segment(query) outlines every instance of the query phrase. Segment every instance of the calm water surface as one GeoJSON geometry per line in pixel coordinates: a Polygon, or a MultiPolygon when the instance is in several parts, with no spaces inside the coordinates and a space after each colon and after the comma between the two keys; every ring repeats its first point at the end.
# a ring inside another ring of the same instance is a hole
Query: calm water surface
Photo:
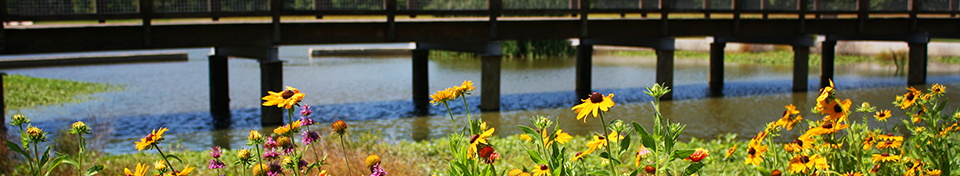
{"type": "MultiPolygon", "coordinates": [[[[236,58],[229,60],[229,74],[232,115],[230,130],[214,130],[209,112],[209,81],[207,56],[211,49],[189,49],[189,62],[120,64],[14,69],[1,70],[10,74],[124,85],[124,91],[93,94],[90,101],[14,111],[32,118],[35,125],[45,129],[62,129],[77,120],[92,121],[111,132],[105,150],[114,153],[136,152],[131,143],[157,127],[171,128],[168,139],[177,140],[189,149],[203,149],[215,145],[242,147],[248,130],[259,129],[259,106],[260,102],[259,65],[255,60],[236,58]]],[[[281,59],[288,61],[284,66],[284,84],[298,88],[308,96],[302,102],[312,105],[315,113],[312,118],[325,124],[338,119],[347,120],[353,130],[381,131],[387,139],[404,140],[421,140],[441,136],[454,130],[442,107],[433,107],[427,116],[416,116],[411,99],[411,64],[409,56],[329,57],[316,58],[307,56],[309,46],[281,47],[281,59]]],[[[809,112],[815,98],[815,92],[791,93],[792,66],[761,66],[745,64],[726,64],[726,83],[722,98],[709,98],[707,91],[708,65],[705,60],[677,60],[675,71],[675,96],[678,100],[664,102],[662,109],[666,117],[688,125],[683,138],[712,138],[720,134],[731,133],[749,136],[762,129],[763,125],[779,117],[787,104],[796,104],[805,118],[817,117],[809,112]]],[[[529,118],[536,115],[559,117],[561,126],[567,132],[584,135],[599,130],[598,119],[590,118],[587,124],[576,120],[570,108],[578,102],[574,93],[574,58],[554,58],[537,60],[505,59],[502,65],[502,112],[479,113],[479,89],[467,98],[472,113],[497,129],[498,135],[510,135],[522,132],[515,125],[530,125],[529,118]]],[[[617,104],[608,114],[610,118],[638,122],[646,126],[653,124],[651,98],[642,93],[643,87],[653,85],[655,78],[655,59],[602,55],[596,54],[593,63],[593,88],[603,93],[614,93],[617,104]]],[[[906,77],[896,75],[893,66],[872,64],[837,66],[835,79],[840,96],[852,99],[856,107],[865,100],[882,109],[894,109],[891,103],[897,94],[903,94],[906,77]]],[[[480,61],[475,59],[431,59],[429,64],[430,90],[434,91],[460,84],[464,80],[471,80],[481,90],[480,61]]],[[[949,97],[960,97],[960,66],[931,63],[927,82],[946,84],[949,97]]],[[[819,81],[819,66],[812,66],[809,86],[815,91],[819,81]]],[[[466,121],[461,101],[456,101],[453,108],[461,124],[466,121]]],[[[959,105],[954,103],[946,109],[952,113],[959,105]]]]}

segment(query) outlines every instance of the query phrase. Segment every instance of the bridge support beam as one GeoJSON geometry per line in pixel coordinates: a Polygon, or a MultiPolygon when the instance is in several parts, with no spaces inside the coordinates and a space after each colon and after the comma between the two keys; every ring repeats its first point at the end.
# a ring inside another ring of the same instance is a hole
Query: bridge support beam
{"type": "Polygon", "coordinates": [[[919,42],[908,42],[909,51],[908,72],[908,85],[926,84],[927,67],[928,61],[927,57],[928,47],[926,42],[921,43],[919,42]]]}
{"type": "Polygon", "coordinates": [[[420,115],[428,113],[429,103],[430,98],[429,87],[428,63],[429,59],[429,50],[425,49],[416,49],[412,51],[412,97],[416,110],[416,114],[420,115]]]}
{"type": "MultiPolygon", "coordinates": [[[[272,91],[276,92],[284,90],[283,81],[282,62],[278,60],[268,60],[264,61],[260,61],[261,79],[261,96],[266,96],[268,95],[267,91],[272,91]]],[[[261,106],[261,126],[275,126],[284,124],[283,117],[283,109],[272,106],[261,106]]]]}
{"type": "Polygon", "coordinates": [[[727,43],[721,42],[712,42],[710,50],[710,59],[709,63],[710,67],[709,74],[709,83],[710,95],[715,97],[718,96],[722,96],[722,90],[724,83],[724,50],[727,43]]]}
{"type": "Polygon", "coordinates": [[[481,56],[482,67],[481,84],[481,102],[480,107],[481,111],[498,111],[500,108],[500,87],[501,78],[500,80],[502,56],[500,55],[481,56]]]}
{"type": "Polygon", "coordinates": [[[208,55],[209,68],[210,98],[210,106],[211,114],[213,117],[213,124],[215,128],[224,128],[229,126],[231,117],[230,108],[229,86],[228,75],[228,56],[220,55],[208,55]]]}
{"type": "Polygon", "coordinates": [[[6,117],[6,108],[5,106],[4,87],[6,87],[1,85],[5,85],[3,79],[7,74],[4,72],[0,72],[0,124],[2,124],[2,127],[0,127],[0,135],[4,135],[5,137],[8,133],[7,132],[7,124],[5,121],[6,117]]]}
{"type": "Polygon", "coordinates": [[[830,85],[830,82],[834,77],[836,48],[837,41],[833,40],[829,40],[822,42],[821,57],[822,55],[821,63],[820,82],[819,87],[823,88],[830,85]]]}
{"type": "Polygon", "coordinates": [[[794,54],[794,58],[793,89],[794,92],[802,92],[808,90],[808,86],[809,76],[808,78],[809,70],[809,61],[810,45],[793,45],[794,54]]]}
{"type": "MultiPolygon", "coordinates": [[[[657,60],[656,69],[656,82],[672,89],[676,89],[673,87],[674,75],[674,48],[669,48],[667,49],[656,49],[657,60]]],[[[671,91],[661,97],[661,99],[665,100],[669,100],[673,99],[673,95],[675,91],[671,91]]]]}
{"type": "Polygon", "coordinates": [[[592,81],[592,63],[593,45],[582,44],[577,46],[576,55],[576,66],[575,70],[576,78],[575,85],[576,83],[575,93],[579,99],[585,99],[589,97],[592,92],[591,87],[592,81]]]}

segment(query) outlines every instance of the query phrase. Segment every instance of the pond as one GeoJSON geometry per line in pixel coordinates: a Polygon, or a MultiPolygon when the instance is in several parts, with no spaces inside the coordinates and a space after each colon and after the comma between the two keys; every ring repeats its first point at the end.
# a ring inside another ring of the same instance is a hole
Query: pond
{"type": "MultiPolygon", "coordinates": [[[[232,119],[229,129],[215,130],[209,111],[209,81],[207,56],[211,49],[187,49],[190,59],[186,62],[115,64],[13,69],[2,70],[10,74],[124,85],[124,91],[93,94],[89,101],[21,110],[7,114],[24,114],[33,119],[34,124],[46,130],[63,129],[74,121],[81,119],[109,134],[103,144],[105,151],[112,153],[136,152],[132,142],[160,126],[171,128],[166,138],[178,141],[184,148],[201,150],[214,145],[243,147],[248,130],[271,131],[273,127],[260,128],[259,124],[260,98],[259,64],[254,60],[238,58],[228,60],[232,119]]],[[[285,60],[283,84],[298,88],[307,95],[303,102],[311,105],[314,112],[312,118],[323,123],[324,128],[337,118],[347,121],[352,130],[380,132],[389,140],[422,140],[443,136],[454,131],[445,110],[438,106],[431,107],[429,115],[417,117],[411,99],[411,60],[409,55],[350,57],[310,57],[308,51],[311,46],[280,47],[281,59],[285,60]]],[[[722,134],[733,133],[747,139],[781,115],[785,105],[794,103],[807,119],[820,118],[809,111],[814,105],[819,78],[819,66],[811,66],[809,92],[791,92],[792,66],[774,66],[726,63],[724,97],[709,97],[707,91],[708,65],[706,60],[680,60],[675,61],[675,100],[664,102],[662,108],[666,117],[688,126],[682,138],[712,138],[722,134]]],[[[586,124],[576,120],[570,107],[578,103],[574,91],[575,58],[552,58],[548,59],[505,59],[502,64],[502,111],[479,113],[479,89],[467,98],[474,116],[483,119],[502,136],[522,133],[516,125],[531,125],[529,118],[536,115],[558,117],[563,131],[578,135],[587,135],[599,130],[599,119],[589,118],[586,124]]],[[[649,128],[653,122],[651,98],[643,93],[643,88],[655,82],[655,58],[645,58],[595,54],[593,62],[593,89],[605,94],[613,92],[616,105],[608,114],[609,119],[639,122],[649,128]]],[[[892,65],[855,64],[837,66],[835,81],[840,97],[852,99],[855,108],[866,101],[881,109],[890,109],[901,118],[906,115],[891,104],[896,95],[905,93],[906,77],[897,75],[892,65]]],[[[481,90],[480,61],[475,59],[431,58],[429,64],[430,93],[471,80],[481,90]]],[[[960,86],[960,65],[931,63],[927,82],[947,85],[947,97],[959,97],[957,91],[960,86]]],[[[466,121],[461,100],[450,104],[461,125],[466,121]]],[[[951,113],[959,107],[955,102],[945,110],[951,113]]],[[[930,85],[917,87],[927,89],[930,85]]]]}

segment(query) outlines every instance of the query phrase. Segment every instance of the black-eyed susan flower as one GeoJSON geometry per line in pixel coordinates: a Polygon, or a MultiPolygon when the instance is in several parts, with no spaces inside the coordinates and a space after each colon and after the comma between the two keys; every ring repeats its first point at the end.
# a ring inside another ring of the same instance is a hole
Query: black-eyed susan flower
{"type": "Polygon", "coordinates": [[[794,120],[794,118],[791,118],[791,115],[798,114],[799,112],[793,104],[792,104],[785,106],[786,109],[783,114],[782,118],[778,119],[778,121],[774,123],[777,127],[787,128],[788,131],[792,129],[792,128],[794,124],[800,120],[794,120]]]}
{"type": "Polygon", "coordinates": [[[167,165],[165,161],[163,160],[159,160],[155,162],[154,161],[154,165],[155,169],[161,172],[165,172],[167,165]]]}
{"type": "Polygon", "coordinates": [[[489,144],[486,138],[491,137],[494,132],[495,132],[495,128],[489,128],[491,129],[485,131],[481,134],[473,135],[470,140],[470,147],[468,151],[468,155],[471,156],[476,152],[477,152],[481,144],[485,145],[489,144]]]}
{"type": "Polygon", "coordinates": [[[558,129],[554,134],[554,139],[550,139],[551,135],[547,135],[550,133],[542,132],[541,131],[541,136],[546,145],[544,145],[548,147],[555,141],[559,143],[562,144],[568,143],[571,138],[572,140],[572,136],[567,133],[563,132],[562,129],[558,129]]]}
{"type": "Polygon", "coordinates": [[[475,89],[471,80],[465,80],[462,84],[461,86],[454,86],[453,88],[456,97],[462,96],[466,94],[470,91],[476,90],[475,89]]]}
{"type": "Polygon", "coordinates": [[[261,99],[266,101],[261,104],[264,106],[272,106],[276,105],[278,108],[291,109],[293,105],[295,105],[301,101],[306,94],[301,93],[298,89],[288,86],[287,85],[285,90],[281,92],[268,91],[268,95],[261,98],[261,99]]]}
{"type": "Polygon", "coordinates": [[[954,124],[946,128],[945,127],[942,131],[941,130],[939,134],[940,136],[944,136],[946,135],[950,132],[957,129],[958,123],[954,123],[954,124]]]}
{"type": "Polygon", "coordinates": [[[899,162],[900,160],[900,155],[893,155],[888,153],[885,153],[881,154],[873,154],[871,158],[871,159],[875,165],[878,162],[899,162]]]}
{"type": "Polygon", "coordinates": [[[867,134],[863,139],[862,145],[862,149],[865,150],[869,150],[874,144],[876,140],[876,138],[874,134],[867,134]]]}
{"type": "Polygon", "coordinates": [[[809,129],[804,135],[810,136],[811,137],[826,134],[834,134],[838,132],[838,131],[846,128],[850,126],[846,124],[835,124],[831,122],[824,122],[826,123],[822,123],[820,126],[813,128],[809,129]]]}
{"type": "Polygon", "coordinates": [[[596,150],[596,149],[606,147],[604,146],[608,145],[608,141],[607,138],[599,135],[593,135],[593,140],[587,143],[588,150],[585,152],[583,153],[588,154],[589,154],[596,150]]]}
{"type": "Polygon", "coordinates": [[[551,175],[549,167],[547,165],[543,164],[544,165],[536,166],[535,165],[535,169],[532,171],[534,172],[533,176],[549,176],[551,175]]]}
{"type": "Polygon", "coordinates": [[[942,171],[938,169],[933,169],[931,170],[926,170],[925,173],[926,175],[931,176],[940,176],[942,173],[942,171]]]}
{"type": "Polygon", "coordinates": [[[573,155],[575,156],[571,158],[571,161],[577,161],[581,158],[586,155],[584,152],[578,152],[573,155]]]}
{"type": "Polygon", "coordinates": [[[763,153],[767,151],[767,147],[763,145],[759,145],[759,143],[751,143],[748,148],[747,151],[748,155],[744,163],[746,164],[759,165],[763,160],[763,153]]]}
{"type": "Polygon", "coordinates": [[[532,140],[532,139],[529,135],[525,134],[520,134],[519,137],[519,139],[524,140],[527,142],[533,141],[532,140]]]}
{"type": "Polygon", "coordinates": [[[881,122],[885,121],[889,118],[891,117],[891,111],[889,110],[880,110],[879,112],[878,110],[874,116],[875,117],[877,121],[881,121],[881,122]]]}
{"type": "Polygon", "coordinates": [[[946,88],[942,85],[938,83],[936,83],[930,88],[930,92],[934,94],[940,94],[944,93],[946,88]]]}
{"type": "Polygon", "coordinates": [[[709,150],[708,150],[701,148],[697,148],[691,155],[686,158],[683,159],[686,160],[694,162],[699,162],[703,159],[707,157],[709,154],[709,150]]]}
{"type": "Polygon", "coordinates": [[[172,171],[167,173],[166,176],[186,176],[196,168],[188,166],[186,168],[181,171],[172,171]]]}
{"type": "Polygon", "coordinates": [[[877,143],[876,146],[877,149],[896,148],[898,149],[902,147],[902,141],[883,141],[877,143]]]}
{"type": "Polygon", "coordinates": [[[911,107],[916,101],[921,95],[920,91],[919,91],[912,87],[907,87],[908,92],[907,93],[903,95],[903,97],[902,101],[900,101],[899,105],[901,109],[905,109],[911,107]]]}
{"type": "Polygon", "coordinates": [[[802,135],[797,139],[796,139],[792,142],[784,145],[785,150],[796,153],[797,152],[801,152],[801,151],[813,148],[813,144],[815,140],[809,136],[803,135],[802,135]]]}
{"type": "Polygon", "coordinates": [[[614,94],[609,94],[609,96],[605,96],[595,91],[588,99],[582,99],[582,103],[571,108],[577,113],[577,120],[583,119],[584,123],[586,123],[586,118],[590,113],[596,118],[600,113],[608,111],[611,107],[615,106],[615,102],[611,101],[614,94]]]}
{"type": "Polygon", "coordinates": [[[833,87],[834,87],[832,80],[828,81],[830,82],[829,86],[823,87],[825,88],[820,89],[820,93],[817,99],[816,98],[817,103],[815,109],[815,111],[820,112],[826,107],[829,102],[833,101],[833,97],[834,91],[833,87]]]}
{"type": "Polygon", "coordinates": [[[901,141],[901,143],[904,139],[904,137],[902,136],[895,136],[891,133],[887,133],[889,134],[882,134],[877,136],[877,140],[890,141],[901,141]]]}
{"type": "Polygon", "coordinates": [[[444,103],[448,101],[451,101],[455,99],[457,94],[456,93],[454,89],[450,88],[447,89],[438,91],[437,93],[431,95],[432,100],[430,102],[431,104],[435,104],[444,103]]]}
{"type": "Polygon", "coordinates": [[[829,117],[824,119],[827,121],[844,121],[849,113],[849,109],[851,105],[851,101],[848,99],[839,102],[835,101],[829,102],[824,108],[821,112],[821,115],[825,114],[829,117]]]}
{"type": "Polygon", "coordinates": [[[736,150],[738,146],[738,144],[733,144],[735,145],[727,150],[725,156],[724,154],[724,158],[727,158],[733,154],[736,150]]]}
{"type": "Polygon", "coordinates": [[[519,169],[518,169],[514,168],[516,169],[511,169],[507,174],[507,176],[519,176],[523,173],[526,173],[523,170],[519,169]]]}
{"type": "Polygon", "coordinates": [[[138,163],[134,171],[129,170],[131,169],[125,168],[124,167],[124,172],[125,176],[146,176],[146,173],[149,167],[148,165],[138,163]]]}
{"type": "Polygon", "coordinates": [[[799,155],[796,156],[789,160],[788,172],[795,174],[798,173],[807,173],[807,171],[814,167],[814,164],[809,156],[799,155]]]}
{"type": "Polygon", "coordinates": [[[635,161],[636,167],[639,167],[640,163],[644,156],[651,153],[651,151],[645,147],[641,145],[635,155],[635,161]]]}
{"type": "Polygon", "coordinates": [[[164,136],[162,136],[164,132],[168,131],[168,129],[162,126],[159,130],[155,129],[149,134],[142,138],[137,142],[135,142],[137,148],[139,152],[140,151],[162,140],[164,136]]]}
{"type": "Polygon", "coordinates": [[[750,143],[753,144],[759,144],[764,140],[767,135],[768,134],[764,131],[761,131],[751,139],[750,143]]]}
{"type": "Polygon", "coordinates": [[[90,131],[91,130],[86,124],[81,121],[77,121],[71,125],[71,128],[69,132],[71,134],[91,134],[90,131]]]}
{"type": "Polygon", "coordinates": [[[842,176],[863,176],[863,173],[852,171],[842,174],[842,176]]]}
{"type": "Polygon", "coordinates": [[[822,156],[818,155],[813,155],[810,159],[813,164],[814,168],[821,170],[825,170],[830,168],[830,166],[827,162],[826,158],[822,156]]]}

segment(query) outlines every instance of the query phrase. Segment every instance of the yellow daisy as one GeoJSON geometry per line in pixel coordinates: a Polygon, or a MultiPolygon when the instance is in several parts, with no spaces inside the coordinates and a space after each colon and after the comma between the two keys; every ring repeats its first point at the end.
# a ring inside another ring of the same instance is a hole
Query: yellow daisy
{"type": "Polygon", "coordinates": [[[128,168],[124,168],[124,174],[127,176],[146,176],[146,172],[148,171],[149,166],[145,165],[147,164],[142,164],[138,163],[134,171],[132,173],[128,168]]]}
{"type": "Polygon", "coordinates": [[[141,151],[146,148],[153,144],[162,140],[164,136],[162,136],[164,132],[168,131],[168,129],[162,126],[159,130],[155,129],[149,134],[143,138],[139,139],[141,140],[137,142],[135,142],[137,150],[141,151]]]}
{"type": "Polygon", "coordinates": [[[280,108],[291,109],[293,105],[297,104],[302,100],[305,95],[295,88],[288,86],[287,85],[285,90],[281,92],[268,91],[268,95],[261,98],[261,99],[266,101],[261,104],[264,106],[273,106],[275,105],[280,108]]]}
{"type": "Polygon", "coordinates": [[[174,172],[170,172],[166,175],[169,176],[184,176],[189,174],[195,168],[193,167],[187,166],[184,170],[176,172],[176,174],[172,173],[174,172]]]}
{"type": "Polygon", "coordinates": [[[437,104],[442,102],[451,101],[455,99],[456,98],[456,94],[455,90],[451,88],[446,88],[448,89],[438,91],[438,92],[430,96],[433,99],[429,102],[432,104],[437,104]]]}
{"type": "Polygon", "coordinates": [[[608,143],[607,139],[604,137],[597,135],[593,135],[593,140],[587,143],[588,150],[585,153],[584,151],[584,155],[592,153],[596,149],[605,147],[608,143]]]}
{"type": "Polygon", "coordinates": [[[798,155],[789,160],[788,172],[796,174],[797,173],[805,173],[812,168],[814,163],[810,161],[810,157],[801,155],[798,155]]]}
{"type": "Polygon", "coordinates": [[[941,94],[945,92],[945,86],[944,86],[940,84],[936,83],[930,88],[930,92],[934,94],[941,94]]]}
{"type": "Polygon", "coordinates": [[[475,88],[473,85],[472,81],[468,80],[465,80],[462,84],[461,86],[454,86],[453,89],[456,97],[458,97],[467,94],[467,92],[475,90],[475,88]]]}
{"type": "Polygon", "coordinates": [[[490,128],[490,129],[478,135],[474,135],[471,139],[471,143],[470,147],[468,151],[468,155],[472,157],[472,154],[477,152],[480,144],[489,144],[486,138],[491,137],[495,130],[495,128],[490,128]]]}
{"type": "Polygon", "coordinates": [[[899,105],[901,109],[905,109],[911,107],[921,95],[920,91],[919,91],[912,87],[910,87],[906,88],[910,91],[903,95],[903,98],[899,105]]]}
{"type": "Polygon", "coordinates": [[[902,147],[902,141],[884,141],[876,144],[876,148],[879,149],[892,148],[896,148],[898,149],[902,147]]]}
{"type": "Polygon", "coordinates": [[[889,110],[880,110],[882,111],[877,111],[875,116],[874,114],[874,116],[877,120],[882,122],[891,117],[891,111],[889,110]]]}
{"type": "Polygon", "coordinates": [[[841,176],[863,176],[863,173],[853,171],[849,171],[851,172],[845,173],[841,176]]]}
{"type": "Polygon", "coordinates": [[[535,169],[532,171],[534,172],[533,176],[549,176],[551,175],[549,167],[546,165],[542,165],[538,166],[535,166],[535,169]]]}
{"type": "Polygon", "coordinates": [[[759,165],[763,160],[763,153],[767,151],[767,146],[751,143],[749,147],[747,152],[748,154],[747,158],[744,163],[746,164],[759,165]]]}
{"type": "Polygon", "coordinates": [[[828,121],[841,121],[845,120],[847,116],[849,111],[849,107],[851,106],[851,101],[848,99],[839,102],[835,101],[833,101],[829,102],[824,108],[822,112],[821,110],[821,115],[826,114],[830,118],[825,118],[827,122],[828,121]]]}
{"type": "Polygon", "coordinates": [[[888,153],[885,153],[881,154],[873,154],[871,158],[871,159],[875,165],[878,162],[897,162],[900,160],[900,156],[898,155],[892,155],[888,153]]]}
{"type": "Polygon", "coordinates": [[[609,96],[604,96],[598,93],[599,92],[595,92],[587,99],[582,100],[583,103],[575,106],[571,109],[577,113],[577,120],[583,119],[584,123],[587,123],[585,118],[588,114],[592,114],[595,118],[598,117],[598,113],[602,113],[599,111],[608,111],[611,107],[615,106],[615,102],[611,101],[614,94],[609,94],[609,96]]]}
{"type": "Polygon", "coordinates": [[[820,93],[817,99],[816,98],[817,104],[814,110],[819,112],[822,111],[829,102],[832,101],[833,89],[834,86],[832,80],[830,80],[830,85],[821,89],[820,88],[820,93]]]}
{"type": "Polygon", "coordinates": [[[738,144],[735,144],[734,146],[727,150],[726,154],[725,154],[724,158],[727,158],[733,154],[736,150],[738,146],[738,144]]]}

